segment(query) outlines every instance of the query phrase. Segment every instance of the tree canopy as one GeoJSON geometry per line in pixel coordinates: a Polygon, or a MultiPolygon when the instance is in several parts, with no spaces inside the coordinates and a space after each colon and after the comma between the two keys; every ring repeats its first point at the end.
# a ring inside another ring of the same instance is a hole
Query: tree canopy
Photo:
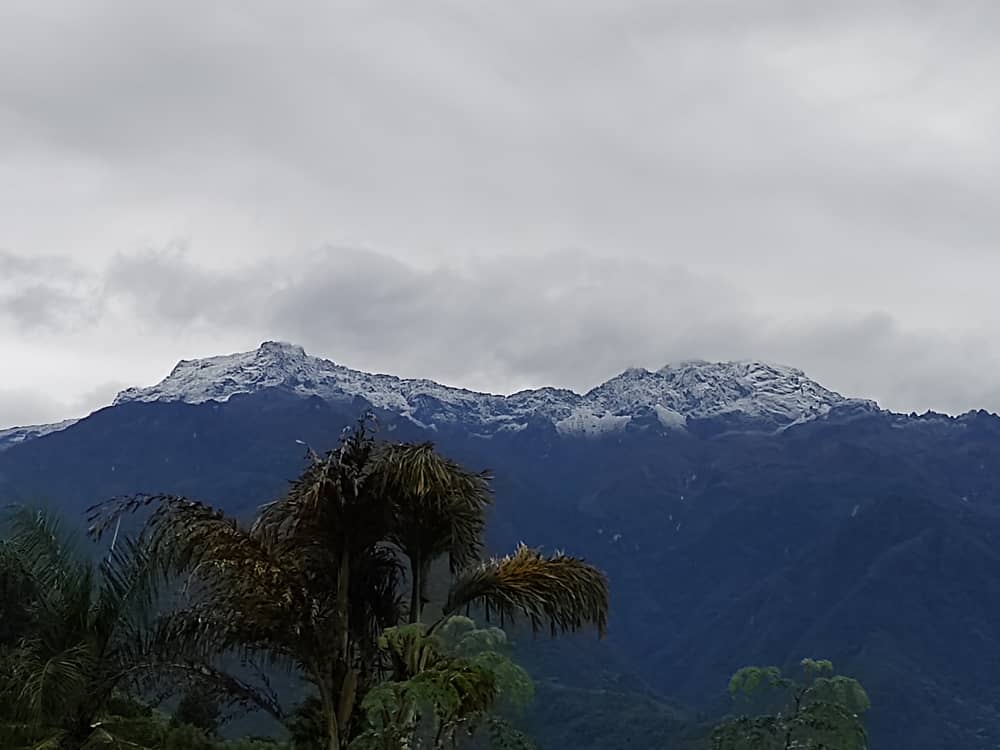
{"type": "Polygon", "coordinates": [[[736,708],[745,713],[722,722],[712,734],[712,748],[718,750],[866,750],[867,736],[861,717],[871,706],[867,694],[858,681],[852,678],[835,674],[831,661],[806,658],[800,664],[801,678],[797,680],[784,676],[778,667],[746,667],[734,674],[729,683],[729,692],[736,708]]]}

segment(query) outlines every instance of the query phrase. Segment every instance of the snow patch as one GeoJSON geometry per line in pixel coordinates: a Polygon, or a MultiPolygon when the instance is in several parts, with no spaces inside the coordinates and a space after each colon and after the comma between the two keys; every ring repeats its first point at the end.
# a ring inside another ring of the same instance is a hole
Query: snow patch
{"type": "Polygon", "coordinates": [[[681,413],[657,403],[653,408],[661,425],[669,429],[685,429],[687,424],[687,417],[681,413]]]}

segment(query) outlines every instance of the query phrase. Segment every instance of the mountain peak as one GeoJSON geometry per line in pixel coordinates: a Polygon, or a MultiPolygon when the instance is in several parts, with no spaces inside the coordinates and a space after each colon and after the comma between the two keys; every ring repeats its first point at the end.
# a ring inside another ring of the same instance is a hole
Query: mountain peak
{"type": "Polygon", "coordinates": [[[364,400],[377,409],[393,412],[428,428],[457,423],[472,424],[480,434],[523,429],[531,419],[548,419],[560,432],[595,433],[622,428],[640,414],[654,414],[665,428],[683,428],[689,419],[724,417],[753,422],[764,428],[775,428],[821,416],[848,399],[819,385],[798,369],[752,361],[730,362],[687,361],[668,365],[656,371],[634,366],[583,395],[563,389],[545,388],[502,396],[449,387],[427,380],[415,380],[357,371],[307,354],[302,347],[286,342],[266,341],[255,351],[180,362],[163,382],[151,388],[134,388],[121,392],[114,403],[164,401],[202,402],[224,400],[274,387],[302,396],[317,396],[332,401],[364,400]]]}
{"type": "Polygon", "coordinates": [[[258,357],[273,356],[282,356],[301,359],[307,356],[304,347],[283,341],[264,341],[257,350],[258,357]]]}
{"type": "MultiPolygon", "coordinates": [[[[359,371],[307,354],[303,347],[287,342],[265,341],[254,351],[180,361],[160,384],[145,388],[128,388],[117,395],[114,405],[132,402],[224,402],[233,397],[275,388],[300,397],[318,396],[326,401],[365,404],[377,410],[393,413],[431,430],[446,425],[461,425],[480,438],[526,429],[530,421],[550,422],[561,433],[592,435],[623,429],[636,420],[656,420],[666,430],[686,430],[691,420],[719,420],[726,428],[773,430],[822,417],[866,413],[879,408],[872,402],[846,398],[814,382],[799,369],[756,361],[712,362],[698,359],[668,364],[656,371],[634,366],[582,395],[567,389],[547,387],[502,396],[450,387],[425,379],[408,379],[359,371]]],[[[0,430],[0,448],[63,429],[67,424],[0,430]]]]}

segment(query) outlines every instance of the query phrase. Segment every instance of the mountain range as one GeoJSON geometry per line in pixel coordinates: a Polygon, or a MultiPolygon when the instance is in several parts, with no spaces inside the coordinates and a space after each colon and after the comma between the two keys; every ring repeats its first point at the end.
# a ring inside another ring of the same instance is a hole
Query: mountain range
{"type": "MultiPolygon", "coordinates": [[[[351,370],[285,343],[268,342],[253,352],[182,362],[157,387],[124,390],[112,404],[79,421],[0,432],[0,498],[45,501],[78,518],[84,507],[113,495],[158,491],[192,495],[244,514],[278,494],[303,464],[303,444],[325,449],[364,411],[374,411],[386,437],[432,441],[458,461],[496,472],[497,503],[488,527],[491,545],[504,550],[521,540],[582,555],[607,570],[613,587],[611,635],[606,644],[577,639],[560,645],[555,670],[606,694],[608,673],[618,671],[649,694],[709,716],[725,710],[728,675],[750,662],[791,666],[805,656],[832,658],[840,671],[857,676],[872,694],[872,746],[890,748],[995,748],[1000,740],[1000,549],[1000,417],[980,411],[959,416],[898,414],[826,389],[797,369],[754,362],[683,362],[654,371],[632,368],[583,395],[554,387],[500,396],[351,370]]],[[[623,725],[616,736],[647,744],[623,725]]]]}
{"type": "MultiPolygon", "coordinates": [[[[633,367],[582,395],[566,389],[544,388],[501,396],[445,386],[429,380],[403,379],[389,375],[365,373],[307,354],[302,347],[270,340],[254,351],[197,360],[182,360],[162,382],[152,387],[125,389],[114,399],[114,406],[134,402],[223,403],[235,396],[275,389],[302,397],[315,396],[329,402],[351,404],[358,398],[370,406],[406,418],[419,427],[435,430],[440,426],[462,425],[479,431],[474,434],[485,438],[502,431],[520,431],[539,419],[551,423],[561,435],[593,435],[621,430],[633,422],[653,418],[668,429],[683,429],[711,422],[758,430],[776,429],[830,414],[834,410],[878,410],[875,402],[846,398],[808,379],[800,369],[754,362],[724,362],[689,361],[666,366],[656,372],[633,367]]],[[[0,430],[0,448],[71,427],[76,419],[53,424],[0,430]]]]}

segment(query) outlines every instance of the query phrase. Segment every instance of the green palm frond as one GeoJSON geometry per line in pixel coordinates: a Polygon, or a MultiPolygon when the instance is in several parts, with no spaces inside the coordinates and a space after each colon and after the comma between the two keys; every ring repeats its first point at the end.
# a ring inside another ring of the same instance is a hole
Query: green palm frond
{"type": "Polygon", "coordinates": [[[513,554],[485,562],[463,573],[452,587],[445,610],[446,614],[453,614],[470,605],[481,605],[488,618],[495,614],[501,622],[514,621],[520,616],[526,617],[536,632],[547,625],[553,636],[560,632],[578,631],[587,625],[595,625],[601,638],[606,633],[608,610],[608,582],[601,571],[579,559],[560,554],[548,558],[522,544],[513,554]]]}
{"type": "Polygon", "coordinates": [[[109,647],[115,645],[124,654],[131,652],[140,641],[142,632],[149,626],[161,589],[166,577],[161,564],[147,547],[128,537],[119,540],[100,565],[100,587],[94,619],[93,628],[99,642],[109,647]]]}
{"type": "Polygon", "coordinates": [[[31,745],[31,750],[61,750],[66,733],[65,731],[57,731],[44,737],[31,745]]]}
{"type": "Polygon", "coordinates": [[[146,746],[126,739],[113,733],[103,726],[96,726],[81,746],[79,750],[152,750],[146,746]]]}
{"type": "Polygon", "coordinates": [[[8,532],[6,544],[17,556],[26,571],[43,592],[58,589],[66,579],[75,575],[81,564],[80,554],[70,535],[63,530],[57,517],[43,510],[14,505],[8,509],[3,520],[8,532]]]}
{"type": "Polygon", "coordinates": [[[29,631],[32,626],[34,604],[41,592],[20,557],[9,542],[0,541],[0,648],[14,645],[24,633],[29,631]]]}
{"type": "Polygon", "coordinates": [[[53,717],[62,715],[68,708],[77,705],[90,688],[95,666],[93,647],[87,643],[80,643],[58,653],[48,654],[41,643],[29,642],[23,646],[17,659],[16,676],[21,688],[16,702],[28,718],[42,725],[53,717]]]}
{"type": "Polygon", "coordinates": [[[20,749],[32,748],[38,744],[50,738],[54,733],[51,728],[39,727],[32,723],[12,721],[0,721],[0,748],[20,749]]]}

